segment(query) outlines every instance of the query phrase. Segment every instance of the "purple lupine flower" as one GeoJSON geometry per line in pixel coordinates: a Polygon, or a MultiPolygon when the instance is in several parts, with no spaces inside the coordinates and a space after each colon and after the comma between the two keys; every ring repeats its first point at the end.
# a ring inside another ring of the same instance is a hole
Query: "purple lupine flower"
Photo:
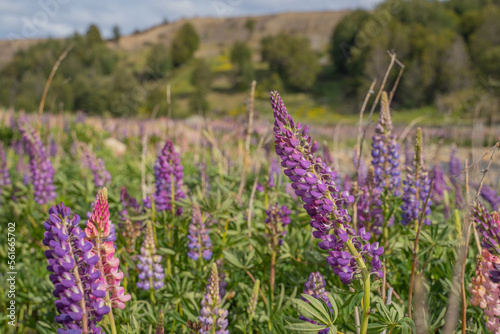
{"type": "MultiPolygon", "coordinates": [[[[483,204],[476,202],[473,206],[473,215],[476,226],[482,237],[481,244],[490,253],[495,256],[500,257],[500,216],[498,212],[493,212],[490,214],[483,204]]],[[[495,263],[490,271],[490,279],[496,283],[500,283],[500,264],[495,263]]]]}
{"type": "Polygon", "coordinates": [[[55,317],[55,321],[63,325],[65,329],[58,329],[57,334],[66,334],[79,333],[84,329],[93,334],[104,333],[96,324],[101,321],[104,315],[110,312],[110,307],[105,305],[103,298],[106,292],[104,287],[100,280],[102,273],[96,267],[99,257],[92,252],[93,246],[91,242],[85,240],[86,234],[79,226],[80,218],[77,214],[70,218],[71,210],[62,203],[52,207],[49,211],[49,218],[43,223],[46,231],[44,235],[43,244],[50,248],[44,252],[49,262],[47,270],[54,273],[49,276],[55,288],[53,294],[58,300],[54,303],[60,314],[55,317]]]}
{"type": "Polygon", "coordinates": [[[223,299],[226,294],[226,289],[228,284],[226,280],[226,275],[224,270],[224,266],[223,259],[217,259],[216,262],[218,272],[219,282],[219,292],[221,300],[223,299]]]}
{"type": "Polygon", "coordinates": [[[431,195],[434,203],[441,203],[443,200],[444,192],[450,190],[448,186],[445,181],[444,172],[440,164],[434,164],[431,175],[433,186],[431,195]]]}
{"type": "Polygon", "coordinates": [[[6,186],[11,184],[11,181],[9,171],[7,166],[6,155],[2,144],[0,142],[0,194],[1,196],[3,190],[6,186]]]}
{"type": "Polygon", "coordinates": [[[132,197],[128,192],[126,186],[122,186],[120,194],[121,202],[123,209],[119,211],[119,214],[122,220],[125,221],[131,217],[129,211],[130,211],[137,215],[141,213],[141,207],[136,198],[132,197]]]}
{"type": "Polygon", "coordinates": [[[279,206],[277,202],[275,205],[270,205],[266,211],[266,215],[265,221],[267,234],[270,239],[269,241],[269,245],[271,249],[277,249],[283,243],[286,232],[287,234],[286,227],[291,223],[290,213],[291,215],[291,210],[285,205],[279,206]]]}
{"type": "Polygon", "coordinates": [[[278,160],[272,157],[271,162],[269,168],[269,177],[267,183],[268,188],[273,188],[281,185],[281,181],[279,177],[281,172],[281,168],[280,164],[278,160]]]}
{"type": "Polygon", "coordinates": [[[202,325],[200,332],[202,334],[208,334],[212,333],[221,334],[230,334],[227,329],[228,323],[227,317],[228,311],[222,308],[219,287],[219,280],[217,266],[214,262],[211,269],[211,273],[207,287],[207,291],[201,303],[200,315],[198,318],[202,325]]]}
{"type": "Polygon", "coordinates": [[[309,127],[294,123],[278,93],[274,91],[270,95],[274,116],[275,151],[281,157],[285,175],[289,177],[296,194],[305,202],[304,208],[311,218],[310,225],[315,229],[313,236],[320,239],[319,248],[330,251],[327,261],[344,284],[348,284],[361,273],[358,262],[371,260],[371,272],[380,277],[382,276],[381,265],[379,257],[385,249],[376,243],[371,245],[367,242],[371,237],[362,227],[357,234],[349,225],[351,218],[345,208],[347,204],[354,202],[354,197],[346,191],[340,193],[333,180],[333,174],[331,170],[321,159],[314,156],[311,149],[311,139],[308,135],[309,127]],[[349,246],[356,248],[355,256],[349,252],[355,252],[349,246]]]}
{"type": "Polygon", "coordinates": [[[82,145],[82,161],[83,165],[91,171],[93,175],[94,179],[94,183],[96,187],[102,187],[110,184],[111,180],[111,175],[107,169],[104,162],[101,158],[97,158],[95,154],[90,148],[85,145],[82,145]]]}
{"type": "MultiPolygon", "coordinates": [[[[424,164],[423,154],[422,149],[423,147],[421,129],[418,127],[415,145],[415,153],[413,163],[408,167],[407,174],[407,179],[402,183],[404,184],[403,188],[404,192],[402,197],[403,203],[401,206],[402,212],[402,224],[407,225],[413,222],[417,222],[423,212],[425,217],[429,216],[431,212],[430,207],[433,201],[429,198],[426,208],[424,206],[431,188],[431,180],[424,164]]],[[[425,218],[424,223],[429,226],[431,222],[429,218],[425,218]]]]}
{"type": "Polygon", "coordinates": [[[414,154],[413,154],[411,149],[412,147],[412,145],[409,139],[407,138],[406,137],[405,144],[405,169],[412,164],[412,163],[414,159],[414,154]]]}
{"type": "Polygon", "coordinates": [[[376,182],[377,187],[383,190],[387,190],[399,197],[399,187],[401,182],[399,165],[400,151],[399,145],[392,131],[392,122],[390,112],[390,108],[387,93],[383,91],[381,99],[381,107],[379,120],[375,129],[375,133],[372,138],[372,164],[375,168],[376,182]]]}
{"type": "Polygon", "coordinates": [[[481,187],[481,191],[480,193],[481,197],[491,205],[492,211],[498,211],[500,204],[500,197],[497,192],[493,188],[488,186],[489,185],[484,185],[481,187]]]}
{"type": "Polygon", "coordinates": [[[196,261],[201,258],[207,261],[211,260],[212,254],[212,246],[210,237],[208,229],[206,228],[202,213],[197,203],[194,201],[193,206],[192,221],[189,227],[188,242],[188,249],[189,247],[188,257],[196,261]]]}
{"type": "Polygon", "coordinates": [[[357,213],[359,224],[371,233],[377,235],[381,234],[384,220],[381,196],[381,189],[376,186],[376,177],[374,167],[370,165],[368,172],[366,184],[359,189],[360,193],[357,203],[357,213]]]}
{"type": "Polygon", "coordinates": [[[323,160],[334,172],[334,160],[330,150],[328,146],[326,144],[324,145],[323,146],[323,160]]]}
{"type": "Polygon", "coordinates": [[[450,213],[450,209],[447,194],[450,189],[446,183],[443,170],[440,164],[434,164],[431,176],[433,186],[431,192],[432,199],[434,203],[443,203],[443,209],[444,217],[448,218],[450,213]]]}
{"type": "Polygon", "coordinates": [[[57,156],[58,150],[58,146],[54,138],[51,135],[49,142],[49,152],[51,157],[53,158],[57,156]]]}
{"type": "Polygon", "coordinates": [[[56,196],[55,187],[53,184],[54,170],[51,162],[45,148],[42,143],[40,136],[25,119],[24,120],[19,121],[19,127],[23,140],[24,145],[29,157],[30,176],[34,187],[35,195],[35,201],[41,205],[46,204],[54,200],[56,196]]]}
{"type": "Polygon", "coordinates": [[[358,165],[358,154],[357,149],[354,150],[353,159],[353,164],[355,169],[355,171],[357,167],[358,175],[357,180],[358,186],[360,186],[365,185],[367,176],[368,170],[364,160],[361,156],[359,162],[359,168],[358,165]]]}
{"type": "Polygon", "coordinates": [[[163,287],[164,283],[164,270],[161,264],[162,256],[157,254],[154,238],[152,225],[150,221],[148,221],[146,229],[146,234],[143,245],[141,246],[140,253],[138,257],[139,263],[136,265],[140,272],[138,276],[139,281],[137,283],[137,287],[140,289],[149,290],[152,288],[157,290],[163,287]]]}
{"type": "MultiPolygon", "coordinates": [[[[322,299],[328,306],[331,312],[332,310],[332,306],[328,296],[330,294],[325,289],[326,283],[323,277],[320,272],[312,272],[309,277],[305,284],[304,293],[313,297],[317,299],[322,299]]],[[[300,315],[299,319],[315,324],[319,324],[313,320],[312,320],[300,315]]],[[[318,334],[327,334],[329,331],[329,327],[318,332],[318,334]]],[[[302,297],[305,302],[310,303],[306,299],[302,297]]]]}
{"type": "Polygon", "coordinates": [[[211,187],[210,186],[210,178],[208,174],[207,165],[206,163],[202,163],[200,164],[199,165],[199,170],[200,174],[201,184],[202,191],[204,195],[208,195],[210,191],[211,187]]]}
{"type": "Polygon", "coordinates": [[[449,165],[449,174],[451,182],[454,188],[456,206],[459,208],[462,208],[464,204],[464,198],[462,192],[462,178],[461,171],[462,173],[462,168],[460,160],[457,155],[457,149],[455,145],[451,150],[449,165]]]}
{"type": "Polygon", "coordinates": [[[183,183],[183,168],[180,162],[179,154],[175,150],[171,140],[167,140],[166,144],[160,152],[157,158],[154,169],[156,186],[155,201],[156,207],[158,211],[170,210],[178,215],[182,214],[183,210],[181,206],[175,209],[174,201],[185,198],[185,195],[182,189],[183,183]]]}

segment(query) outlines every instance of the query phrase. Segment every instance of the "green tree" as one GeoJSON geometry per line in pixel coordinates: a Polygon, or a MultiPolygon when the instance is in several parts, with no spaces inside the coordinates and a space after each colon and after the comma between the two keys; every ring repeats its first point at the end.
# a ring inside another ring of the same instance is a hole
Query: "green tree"
{"type": "Polygon", "coordinates": [[[86,38],[90,46],[98,45],[99,44],[103,44],[104,42],[101,35],[99,28],[95,24],[91,24],[88,29],[86,34],[86,38]]]}
{"type": "Polygon", "coordinates": [[[235,66],[236,70],[235,82],[235,86],[240,89],[246,89],[251,81],[254,79],[254,70],[251,59],[252,55],[252,51],[247,45],[246,43],[237,41],[233,45],[230,52],[230,57],[231,63],[235,66]]]}
{"type": "Polygon", "coordinates": [[[121,32],[119,26],[115,25],[113,28],[113,41],[118,42],[121,37],[121,32]]]}
{"type": "Polygon", "coordinates": [[[213,74],[209,66],[203,59],[198,59],[194,67],[191,77],[191,84],[194,88],[194,92],[191,97],[190,102],[190,106],[191,110],[205,114],[209,108],[208,102],[206,98],[213,80],[213,74]]]}
{"type": "Polygon", "coordinates": [[[155,79],[164,78],[167,74],[171,67],[171,60],[168,51],[167,47],[159,43],[152,46],[147,57],[147,67],[145,71],[145,79],[155,79]]]}
{"type": "Polygon", "coordinates": [[[179,66],[183,64],[187,61],[192,58],[195,52],[199,48],[200,39],[193,25],[189,23],[184,23],[181,27],[176,33],[173,39],[171,47],[172,59],[174,66],[179,66]]]}
{"type": "Polygon", "coordinates": [[[275,36],[269,36],[262,39],[261,44],[262,60],[269,62],[270,71],[278,73],[285,85],[293,89],[300,90],[306,90],[311,88],[315,82],[320,69],[316,52],[312,48],[309,41],[305,38],[297,37],[285,33],[281,33],[275,36]]]}

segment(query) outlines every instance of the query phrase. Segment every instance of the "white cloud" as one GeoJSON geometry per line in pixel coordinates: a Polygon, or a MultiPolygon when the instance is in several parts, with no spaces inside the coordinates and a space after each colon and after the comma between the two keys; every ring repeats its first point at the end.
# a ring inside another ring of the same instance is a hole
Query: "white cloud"
{"type": "Polygon", "coordinates": [[[64,37],[76,31],[84,33],[90,23],[98,24],[104,36],[110,36],[113,25],[118,25],[124,34],[132,33],[136,29],[144,29],[155,25],[166,19],[173,21],[182,18],[198,16],[230,16],[257,15],[269,13],[296,11],[336,10],[350,8],[371,8],[381,1],[379,0],[244,0],[149,0],[145,1],[121,0],[88,0],[84,1],[70,0],[43,0],[31,1],[32,5],[27,7],[24,3],[5,0],[0,0],[0,39],[4,39],[13,34],[24,36],[28,26],[32,24],[36,28],[34,33],[26,37],[64,37]],[[45,4],[53,4],[48,14],[45,4]]]}

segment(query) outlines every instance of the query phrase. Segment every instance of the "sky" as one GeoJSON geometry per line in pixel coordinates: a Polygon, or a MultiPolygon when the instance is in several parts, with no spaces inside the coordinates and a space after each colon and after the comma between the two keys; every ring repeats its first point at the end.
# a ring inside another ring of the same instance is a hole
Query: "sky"
{"type": "Polygon", "coordinates": [[[166,20],[170,22],[183,18],[200,17],[224,17],[257,15],[296,11],[314,11],[362,8],[368,9],[373,7],[381,0],[230,0],[146,0],[142,1],[130,0],[0,0],[0,39],[16,39],[58,37],[65,37],[77,32],[84,33],[91,23],[97,23],[104,37],[111,37],[113,27],[118,26],[122,34],[129,34],[137,30],[143,30],[162,23],[166,20]]]}

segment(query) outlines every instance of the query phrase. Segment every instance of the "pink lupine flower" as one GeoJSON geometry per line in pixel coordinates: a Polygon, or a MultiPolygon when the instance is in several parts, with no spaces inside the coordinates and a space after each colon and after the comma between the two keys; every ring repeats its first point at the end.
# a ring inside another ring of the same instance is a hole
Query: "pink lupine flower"
{"type": "Polygon", "coordinates": [[[114,308],[125,309],[125,303],[131,299],[131,295],[125,294],[124,287],[120,287],[120,283],[124,276],[123,272],[119,271],[120,260],[114,256],[115,250],[113,241],[104,241],[110,234],[109,206],[108,204],[107,189],[103,188],[97,195],[94,208],[90,217],[87,223],[87,227],[85,231],[88,240],[94,244],[94,251],[99,257],[98,267],[102,274],[100,279],[106,290],[106,304],[114,308]]]}
{"type": "Polygon", "coordinates": [[[478,306],[483,309],[487,320],[486,325],[487,329],[496,334],[500,334],[500,325],[498,316],[500,316],[500,284],[495,283],[490,280],[490,271],[493,267],[493,264],[500,264],[500,259],[496,256],[492,255],[487,249],[483,248],[482,255],[478,256],[476,268],[476,277],[471,278],[472,284],[470,291],[472,295],[471,304],[474,306],[478,306]]]}

